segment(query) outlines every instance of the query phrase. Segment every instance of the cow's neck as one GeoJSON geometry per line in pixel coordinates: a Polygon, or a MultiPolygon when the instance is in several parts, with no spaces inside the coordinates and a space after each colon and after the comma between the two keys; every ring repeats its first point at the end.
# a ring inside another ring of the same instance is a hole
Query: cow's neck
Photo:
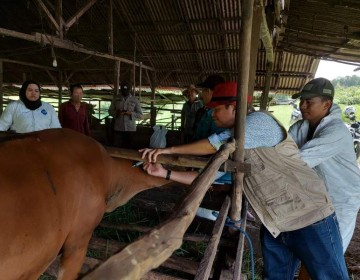
{"type": "Polygon", "coordinates": [[[111,174],[111,184],[106,200],[106,212],[110,212],[114,210],[118,207],[125,204],[127,202],[134,196],[138,193],[144,190],[164,185],[170,181],[149,175],[140,168],[138,167],[132,167],[132,160],[113,158],[111,174]]]}

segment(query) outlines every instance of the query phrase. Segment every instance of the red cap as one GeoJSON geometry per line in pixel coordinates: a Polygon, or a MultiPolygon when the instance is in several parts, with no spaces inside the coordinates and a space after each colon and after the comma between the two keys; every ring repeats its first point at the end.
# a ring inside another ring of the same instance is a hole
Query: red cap
{"type": "MultiPolygon", "coordinates": [[[[237,89],[237,83],[235,82],[224,82],[226,83],[218,84],[214,89],[211,101],[205,106],[212,108],[216,107],[220,105],[232,104],[236,103],[237,89]]],[[[252,99],[252,95],[247,97],[247,103],[251,103],[252,99]]]]}

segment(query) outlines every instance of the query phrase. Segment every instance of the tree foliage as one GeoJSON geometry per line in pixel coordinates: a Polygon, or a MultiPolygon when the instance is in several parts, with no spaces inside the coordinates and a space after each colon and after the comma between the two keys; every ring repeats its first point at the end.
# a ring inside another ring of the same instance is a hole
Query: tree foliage
{"type": "Polygon", "coordinates": [[[333,80],[332,81],[332,85],[333,83],[334,87],[351,87],[356,86],[360,87],[360,77],[355,75],[350,76],[340,77],[339,77],[333,80]]]}
{"type": "Polygon", "coordinates": [[[335,97],[334,99],[335,103],[347,105],[353,105],[360,104],[360,77],[353,75],[354,76],[339,77],[331,81],[334,86],[335,88],[335,97]]]}

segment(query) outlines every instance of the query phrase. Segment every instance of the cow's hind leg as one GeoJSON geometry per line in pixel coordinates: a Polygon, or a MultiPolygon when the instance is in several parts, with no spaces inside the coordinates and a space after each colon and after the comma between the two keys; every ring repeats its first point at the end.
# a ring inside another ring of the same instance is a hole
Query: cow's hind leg
{"type": "Polygon", "coordinates": [[[88,244],[89,238],[85,238],[86,242],[84,242],[84,239],[77,242],[66,242],[63,247],[58,276],[58,280],[73,280],[78,278],[86,253],[88,244]]]}

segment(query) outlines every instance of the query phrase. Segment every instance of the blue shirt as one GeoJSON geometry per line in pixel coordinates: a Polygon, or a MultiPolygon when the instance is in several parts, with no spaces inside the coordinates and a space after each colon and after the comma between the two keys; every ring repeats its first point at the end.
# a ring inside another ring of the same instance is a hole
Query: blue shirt
{"type": "MultiPolygon", "coordinates": [[[[249,149],[261,147],[272,147],[280,143],[284,138],[284,133],[283,129],[275,119],[267,113],[262,112],[257,112],[250,113],[246,116],[245,139],[244,149],[249,149]]],[[[218,134],[215,133],[208,137],[210,144],[217,150],[231,137],[233,137],[233,130],[228,129],[223,132],[218,134]]],[[[231,173],[218,172],[215,182],[225,184],[232,183],[231,177],[231,173]]]]}

